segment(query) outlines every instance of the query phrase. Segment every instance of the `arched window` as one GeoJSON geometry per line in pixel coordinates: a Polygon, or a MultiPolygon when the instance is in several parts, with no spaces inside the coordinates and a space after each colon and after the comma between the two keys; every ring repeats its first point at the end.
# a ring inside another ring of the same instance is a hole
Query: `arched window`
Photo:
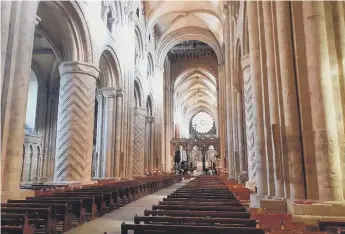
{"type": "Polygon", "coordinates": [[[147,112],[147,115],[152,117],[153,113],[152,112],[152,102],[150,96],[147,98],[146,108],[147,112]]]}
{"type": "Polygon", "coordinates": [[[109,9],[107,15],[107,28],[111,33],[112,31],[113,18],[111,9],[109,9]]]}
{"type": "Polygon", "coordinates": [[[193,117],[192,121],[192,126],[197,132],[202,134],[207,133],[212,129],[214,125],[214,121],[212,117],[206,112],[203,111],[198,113],[193,117]]]}
{"type": "Polygon", "coordinates": [[[135,103],[135,107],[141,107],[141,97],[139,84],[136,82],[135,81],[134,90],[134,95],[135,103]]]}
{"type": "Polygon", "coordinates": [[[136,9],[136,14],[139,19],[139,8],[136,9]]]}
{"type": "Polygon", "coordinates": [[[25,130],[29,132],[33,133],[35,132],[36,116],[37,103],[38,87],[38,83],[37,78],[35,73],[31,70],[31,72],[29,80],[29,87],[28,96],[25,125],[25,130]]]}

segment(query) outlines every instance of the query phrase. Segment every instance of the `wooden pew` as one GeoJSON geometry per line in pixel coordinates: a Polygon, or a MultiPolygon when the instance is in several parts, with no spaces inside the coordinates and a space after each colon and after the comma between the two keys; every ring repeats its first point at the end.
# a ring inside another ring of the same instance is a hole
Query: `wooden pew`
{"type": "Polygon", "coordinates": [[[64,202],[68,202],[72,200],[81,200],[82,202],[83,207],[85,210],[85,219],[83,220],[92,220],[96,218],[97,216],[97,208],[93,197],[70,197],[64,196],[60,197],[50,196],[39,196],[37,197],[28,197],[25,199],[30,200],[37,200],[41,201],[45,200],[56,203],[58,201],[64,202]]]}
{"type": "Polygon", "coordinates": [[[23,234],[35,234],[36,229],[34,225],[30,225],[28,221],[28,215],[29,214],[26,213],[22,214],[1,214],[1,233],[4,234],[20,233],[23,234]]]}
{"type": "Polygon", "coordinates": [[[202,206],[206,205],[215,206],[243,206],[240,202],[236,201],[222,202],[214,202],[210,201],[205,202],[187,201],[160,201],[159,200],[158,205],[197,205],[202,206]]]}
{"type": "Polygon", "coordinates": [[[334,229],[332,230],[336,229],[336,231],[339,227],[341,229],[345,228],[345,221],[319,221],[318,224],[319,230],[322,232],[327,231],[327,229],[334,229]]]}
{"type": "Polygon", "coordinates": [[[184,205],[154,205],[152,206],[152,210],[181,210],[200,211],[229,211],[238,212],[246,212],[246,211],[245,207],[235,206],[210,206],[206,205],[200,206],[194,206],[186,204],[184,205]]]}
{"type": "Polygon", "coordinates": [[[250,214],[246,212],[239,212],[219,211],[191,211],[171,210],[145,210],[144,213],[145,216],[170,216],[191,217],[204,217],[233,218],[239,218],[248,219],[250,218],[250,214]]]}
{"type": "Polygon", "coordinates": [[[245,227],[251,227],[255,228],[256,226],[256,220],[251,219],[247,219],[225,218],[219,218],[197,217],[180,217],[158,216],[137,216],[137,214],[134,218],[134,222],[135,224],[139,224],[142,222],[146,224],[153,223],[158,223],[181,224],[186,224],[191,225],[191,223],[194,223],[198,225],[202,224],[205,225],[228,224],[230,224],[241,225],[245,227]]]}
{"type": "Polygon", "coordinates": [[[61,221],[62,223],[62,231],[64,232],[72,228],[72,221],[70,212],[70,208],[68,204],[47,203],[24,203],[22,202],[14,203],[14,201],[9,200],[8,203],[2,203],[1,205],[2,209],[4,207],[15,207],[22,208],[20,207],[27,208],[51,208],[54,213],[55,213],[56,221],[61,221]]]}
{"type": "Polygon", "coordinates": [[[1,215],[6,214],[23,214],[27,213],[28,215],[29,221],[31,221],[36,227],[36,232],[40,231],[48,233],[53,233],[55,232],[56,220],[51,208],[41,208],[13,207],[1,207],[1,215]]]}
{"type": "Polygon", "coordinates": [[[179,225],[171,225],[149,224],[129,224],[121,223],[121,234],[128,234],[128,230],[134,230],[134,233],[155,233],[159,230],[159,233],[169,233],[173,234],[178,233],[190,233],[209,234],[220,233],[224,234],[225,233],[248,234],[264,234],[264,230],[253,228],[234,227],[208,226],[201,226],[179,225]]]}

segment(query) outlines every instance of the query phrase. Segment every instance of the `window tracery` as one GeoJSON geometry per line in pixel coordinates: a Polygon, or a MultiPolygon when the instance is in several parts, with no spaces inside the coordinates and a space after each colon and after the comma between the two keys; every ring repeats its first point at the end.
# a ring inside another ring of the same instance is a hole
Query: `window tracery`
{"type": "Polygon", "coordinates": [[[202,134],[205,133],[209,132],[212,128],[214,124],[214,120],[213,119],[208,113],[204,112],[200,112],[194,116],[192,120],[192,125],[193,127],[197,132],[202,134]]]}

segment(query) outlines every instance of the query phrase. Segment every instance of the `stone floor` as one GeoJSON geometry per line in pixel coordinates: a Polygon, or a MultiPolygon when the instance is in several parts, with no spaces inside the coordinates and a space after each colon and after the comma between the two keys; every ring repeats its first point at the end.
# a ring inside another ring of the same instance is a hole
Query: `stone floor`
{"type": "Polygon", "coordinates": [[[136,214],[143,215],[145,209],[151,209],[153,204],[158,204],[158,202],[171,193],[185,184],[189,182],[189,180],[185,180],[181,182],[166,188],[144,197],[121,208],[113,211],[102,216],[92,221],[72,229],[65,233],[68,234],[104,234],[105,232],[108,234],[121,234],[121,223],[124,222],[129,223],[133,223],[133,218],[136,214]]]}

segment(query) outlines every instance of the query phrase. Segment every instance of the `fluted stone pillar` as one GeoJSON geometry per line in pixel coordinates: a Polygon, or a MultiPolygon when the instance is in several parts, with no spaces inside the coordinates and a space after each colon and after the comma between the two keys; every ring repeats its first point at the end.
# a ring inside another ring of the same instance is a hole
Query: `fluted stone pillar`
{"type": "MultiPolygon", "coordinates": [[[[12,16],[16,18],[15,22],[10,21],[8,43],[12,45],[11,51],[6,51],[6,55],[2,54],[6,59],[4,67],[2,71],[4,75],[1,78],[2,82],[1,87],[1,119],[2,128],[1,137],[1,167],[2,171],[1,176],[1,198],[3,202],[10,197],[14,199],[21,197],[19,186],[23,159],[24,128],[26,112],[29,79],[31,67],[34,33],[36,20],[37,2],[25,2],[12,2],[12,4],[20,4],[21,10],[11,11],[12,16]],[[13,27],[20,27],[18,31],[13,27]],[[9,37],[14,34],[16,37],[9,37]]],[[[1,15],[2,19],[6,15],[1,15]]]]}
{"type": "Polygon", "coordinates": [[[236,97],[237,103],[236,102],[237,110],[237,119],[238,125],[237,123],[238,141],[238,145],[239,165],[239,172],[241,173],[244,171],[246,171],[245,166],[245,161],[244,156],[245,158],[244,149],[244,139],[243,141],[244,136],[243,132],[244,130],[243,117],[243,107],[242,90],[242,86],[240,85],[236,85],[236,93],[237,99],[236,97]]]}
{"type": "Polygon", "coordinates": [[[268,176],[274,177],[274,186],[275,196],[282,197],[284,196],[284,184],[280,166],[281,162],[280,158],[281,156],[280,143],[279,112],[279,103],[277,91],[276,63],[275,59],[274,42],[273,33],[272,12],[271,8],[273,3],[266,1],[262,2],[263,8],[264,26],[265,36],[266,54],[267,78],[268,84],[269,106],[270,121],[271,135],[266,137],[272,138],[272,142],[273,162],[274,173],[268,176]],[[274,126],[277,126],[276,130],[274,126]]]}
{"type": "Polygon", "coordinates": [[[278,37],[279,55],[283,103],[286,140],[287,148],[286,146],[287,153],[286,157],[288,158],[289,166],[289,176],[290,190],[290,194],[291,198],[301,199],[305,198],[305,185],[302,165],[302,154],[300,130],[299,114],[298,110],[297,97],[296,83],[294,70],[292,40],[291,30],[286,30],[291,28],[288,2],[283,2],[276,1],[276,9],[278,37]]]}
{"type": "Polygon", "coordinates": [[[263,90],[261,73],[260,50],[260,46],[258,24],[258,15],[257,2],[248,2],[248,25],[249,37],[250,57],[251,71],[252,79],[251,77],[253,99],[254,107],[254,113],[255,119],[254,124],[255,128],[254,135],[254,139],[256,163],[256,175],[257,195],[267,195],[267,171],[265,149],[265,143],[264,124],[263,111],[264,107],[263,105],[262,94],[263,90]]]}
{"type": "Polygon", "coordinates": [[[337,133],[336,120],[334,105],[331,74],[329,59],[327,36],[324,7],[324,2],[303,2],[303,17],[306,41],[307,66],[308,72],[308,81],[310,89],[310,97],[312,116],[312,122],[314,133],[314,141],[316,157],[317,177],[319,192],[319,200],[343,200],[343,193],[342,178],[340,164],[340,156],[337,133]]]}
{"type": "Polygon", "coordinates": [[[77,181],[85,183],[90,182],[91,178],[91,170],[93,142],[94,114],[96,83],[96,79],[100,71],[91,64],[77,61],[70,62],[65,62],[60,64],[59,69],[61,78],[60,81],[60,91],[58,113],[55,170],[54,178],[55,182],[64,182],[77,181]]]}
{"type": "Polygon", "coordinates": [[[102,130],[102,139],[103,137],[102,146],[102,150],[103,154],[102,161],[103,166],[102,177],[104,178],[108,178],[113,176],[114,162],[115,158],[114,157],[114,141],[113,137],[114,127],[114,101],[116,93],[116,89],[111,87],[101,88],[101,92],[104,99],[103,119],[102,130]]]}
{"type": "Polygon", "coordinates": [[[144,153],[145,147],[144,149],[145,137],[145,122],[146,110],[144,109],[136,108],[135,112],[134,113],[134,134],[133,155],[132,170],[133,176],[143,176],[144,174],[144,153]]]}
{"type": "Polygon", "coordinates": [[[116,90],[116,110],[115,131],[115,165],[114,176],[118,178],[122,175],[124,175],[125,161],[122,154],[121,149],[122,132],[123,106],[123,95],[124,91],[119,89],[120,90],[116,90]],[[123,164],[122,165],[119,163],[123,162],[123,164]]]}

